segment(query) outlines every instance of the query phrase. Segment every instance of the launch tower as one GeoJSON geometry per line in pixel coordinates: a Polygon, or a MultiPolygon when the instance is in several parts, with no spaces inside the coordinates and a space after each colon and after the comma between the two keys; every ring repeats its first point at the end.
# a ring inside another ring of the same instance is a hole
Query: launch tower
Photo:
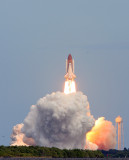
{"type": "Polygon", "coordinates": [[[121,137],[123,137],[123,148],[124,146],[124,134],[123,125],[123,121],[121,117],[119,115],[118,118],[117,116],[115,120],[116,124],[116,132],[118,129],[118,150],[121,150],[122,146],[121,145],[121,137]]]}

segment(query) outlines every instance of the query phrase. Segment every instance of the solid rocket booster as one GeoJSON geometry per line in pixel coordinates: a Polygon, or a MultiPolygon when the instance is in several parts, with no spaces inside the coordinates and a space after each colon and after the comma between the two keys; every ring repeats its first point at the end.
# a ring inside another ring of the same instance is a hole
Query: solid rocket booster
{"type": "Polygon", "coordinates": [[[66,79],[67,80],[73,80],[77,77],[76,76],[74,73],[74,58],[73,60],[71,54],[69,54],[68,57],[68,59],[66,59],[66,75],[64,76],[66,79]]]}

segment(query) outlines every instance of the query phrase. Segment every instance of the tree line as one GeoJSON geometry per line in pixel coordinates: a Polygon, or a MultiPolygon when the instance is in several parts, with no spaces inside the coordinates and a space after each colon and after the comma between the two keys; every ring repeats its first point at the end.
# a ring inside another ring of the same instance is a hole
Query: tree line
{"type": "Polygon", "coordinates": [[[111,149],[108,151],[106,151],[102,150],[102,152],[104,156],[105,157],[118,158],[125,158],[129,157],[129,149],[124,148],[124,150],[121,150],[111,149]]]}
{"type": "Polygon", "coordinates": [[[85,150],[79,149],[61,149],[53,147],[52,148],[36,146],[5,146],[0,146],[0,157],[44,157],[61,158],[97,158],[103,158],[104,156],[102,152],[98,150],[96,151],[85,150]]]}

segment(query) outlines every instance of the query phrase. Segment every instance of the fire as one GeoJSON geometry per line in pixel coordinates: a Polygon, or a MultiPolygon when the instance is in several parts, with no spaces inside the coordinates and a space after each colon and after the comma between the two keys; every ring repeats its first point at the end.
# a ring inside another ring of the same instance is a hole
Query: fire
{"type": "Polygon", "coordinates": [[[66,80],[65,82],[64,93],[66,94],[75,93],[76,91],[75,81],[73,80],[66,80]]]}
{"type": "Polygon", "coordinates": [[[91,131],[89,131],[86,135],[86,141],[88,141],[92,143],[97,145],[98,146],[98,150],[99,149],[107,150],[115,148],[116,142],[116,132],[115,128],[111,122],[104,119],[106,118],[103,117],[99,117],[101,118],[97,118],[99,119],[95,121],[95,124],[91,131]]]}

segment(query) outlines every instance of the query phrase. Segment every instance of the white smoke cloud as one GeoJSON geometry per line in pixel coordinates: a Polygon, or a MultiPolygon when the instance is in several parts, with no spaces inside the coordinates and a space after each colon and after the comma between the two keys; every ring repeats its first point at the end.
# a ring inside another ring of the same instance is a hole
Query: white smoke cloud
{"type": "Polygon", "coordinates": [[[91,141],[86,140],[86,144],[85,149],[92,150],[97,150],[98,148],[98,147],[95,143],[89,142],[91,141]]]}
{"type": "Polygon", "coordinates": [[[81,92],[74,93],[70,94],[65,94],[61,92],[57,92],[46,96],[42,98],[38,101],[36,105],[32,105],[29,113],[25,119],[24,122],[13,127],[13,132],[11,136],[12,141],[10,145],[27,145],[25,146],[33,145],[37,145],[51,147],[65,148],[70,149],[76,148],[85,149],[83,148],[93,150],[102,149],[107,150],[115,148],[116,142],[116,132],[115,128],[110,121],[108,121],[103,117],[98,118],[98,120],[94,120],[93,116],[91,116],[90,111],[89,104],[86,96],[81,92]]]}
{"type": "Polygon", "coordinates": [[[24,133],[22,133],[21,129],[22,129],[24,125],[22,122],[21,124],[17,124],[17,125],[13,127],[13,132],[11,136],[12,142],[11,141],[11,146],[26,146],[35,145],[34,139],[30,138],[27,138],[24,133]]]}
{"type": "Polygon", "coordinates": [[[16,144],[20,144],[21,143],[17,143],[18,139],[18,135],[24,133],[25,134],[21,136],[23,139],[22,144],[24,143],[28,145],[29,145],[29,137],[33,143],[30,143],[30,144],[51,147],[66,148],[70,149],[77,148],[83,149],[85,145],[85,136],[87,132],[91,130],[91,129],[94,125],[94,120],[93,116],[90,115],[89,104],[87,98],[82,92],[78,92],[70,94],[65,94],[61,92],[56,92],[42,98],[38,101],[36,105],[31,106],[30,112],[29,113],[25,119],[23,123],[24,124],[21,128],[22,133],[21,132],[16,136],[12,136],[13,138],[12,145],[16,144]]]}
{"type": "Polygon", "coordinates": [[[24,124],[22,122],[21,124],[17,124],[17,125],[13,127],[13,132],[11,136],[12,142],[11,141],[11,146],[19,146],[19,145],[23,146],[27,146],[27,144],[23,142],[23,139],[24,135],[21,131],[21,127],[22,128],[24,124]]]}

